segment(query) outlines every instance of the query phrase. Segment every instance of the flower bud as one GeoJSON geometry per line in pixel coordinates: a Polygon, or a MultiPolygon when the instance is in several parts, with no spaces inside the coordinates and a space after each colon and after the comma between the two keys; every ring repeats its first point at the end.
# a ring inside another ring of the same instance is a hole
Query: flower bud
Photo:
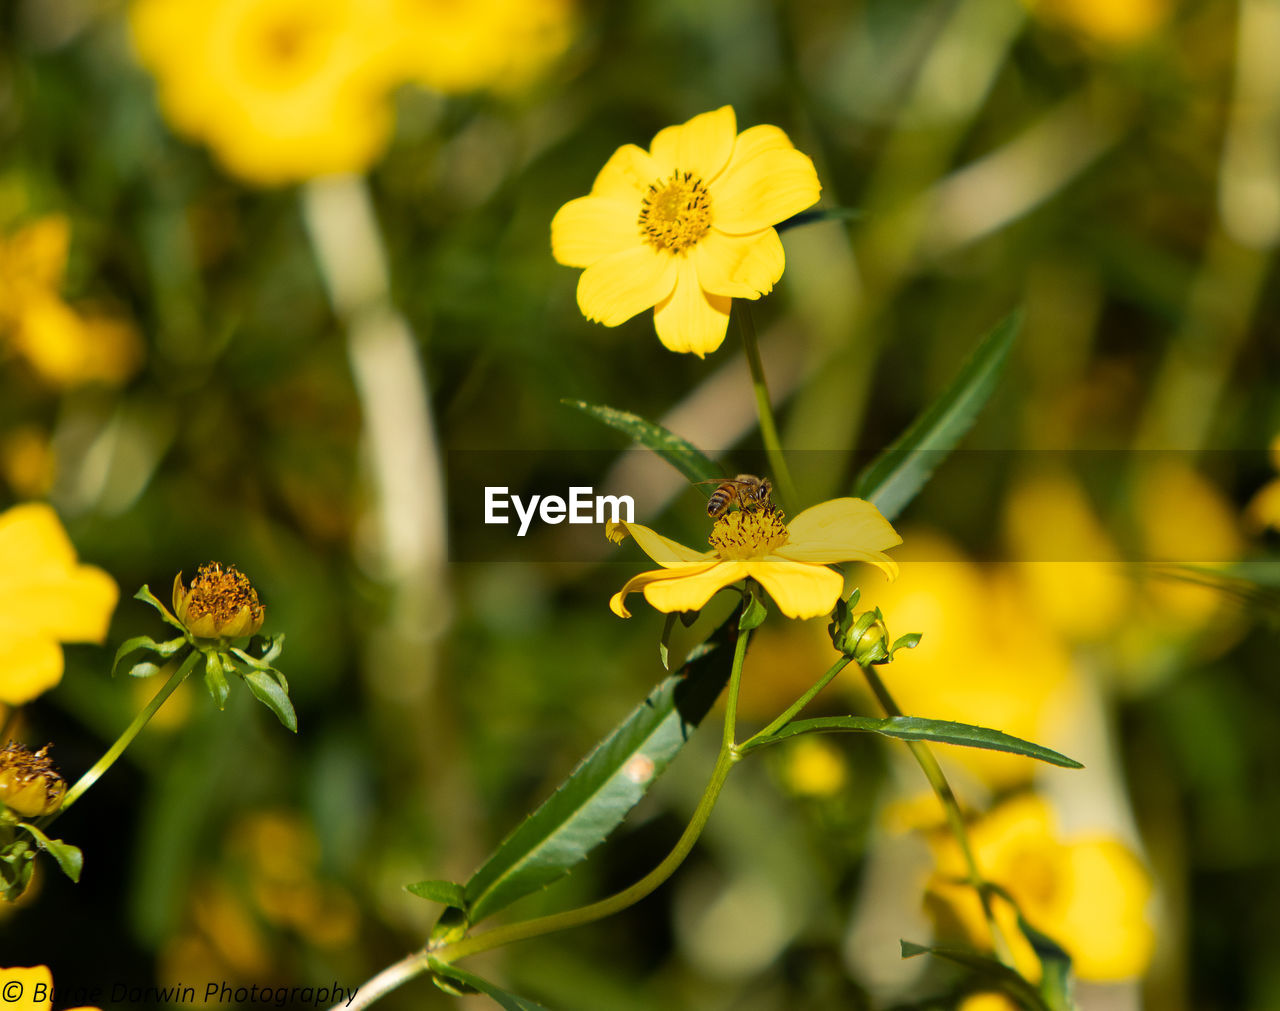
{"type": "Polygon", "coordinates": [[[10,742],[0,753],[0,802],[11,811],[25,818],[41,817],[58,809],[67,790],[67,784],[54,768],[48,754],[49,744],[35,753],[15,742],[10,742]]]}
{"type": "Polygon", "coordinates": [[[247,578],[233,567],[210,561],[200,567],[189,588],[183,587],[181,571],[175,578],[173,589],[173,607],[175,616],[194,637],[209,639],[215,638],[234,639],[252,635],[260,629],[264,618],[264,610],[254,589],[247,578]]]}
{"type": "Polygon", "coordinates": [[[889,648],[889,635],[879,608],[854,616],[850,611],[842,614],[828,627],[834,646],[841,652],[862,666],[886,662],[891,656],[889,648]]]}

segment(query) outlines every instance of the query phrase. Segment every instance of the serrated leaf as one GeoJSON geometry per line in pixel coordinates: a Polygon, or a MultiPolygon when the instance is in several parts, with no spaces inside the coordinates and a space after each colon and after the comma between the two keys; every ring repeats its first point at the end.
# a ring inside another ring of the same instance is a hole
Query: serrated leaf
{"type": "Polygon", "coordinates": [[[508,992],[482,978],[451,965],[432,960],[428,963],[436,980],[443,979],[466,988],[463,992],[482,993],[494,1000],[505,1011],[548,1011],[545,1007],[533,1001],[508,992]]]}
{"type": "Polygon", "coordinates": [[[51,854],[66,876],[74,882],[79,881],[83,866],[83,855],[80,849],[61,840],[51,839],[31,823],[21,822],[18,824],[36,839],[40,847],[51,854]]]}
{"type": "Polygon", "coordinates": [[[554,794],[516,828],[465,885],[473,924],[566,875],[616,828],[689,739],[727,682],[732,659],[735,621],[729,618],[700,648],[693,651],[679,673],[664,680],[578,765],[554,794]]]}
{"type": "Polygon", "coordinates": [[[292,732],[297,733],[297,725],[296,714],[287,692],[269,672],[255,669],[250,669],[241,673],[243,679],[255,697],[270,709],[284,726],[292,732]]]}
{"type": "Polygon", "coordinates": [[[575,408],[611,427],[624,433],[659,455],[692,482],[717,481],[725,477],[722,468],[689,442],[664,428],[637,415],[602,405],[595,405],[582,401],[565,399],[560,402],[575,408]]]}
{"type": "Polygon", "coordinates": [[[168,609],[168,608],[153,595],[148,585],[144,584],[134,595],[134,598],[148,604],[157,610],[163,619],[185,635],[187,630],[168,609]]]}
{"type": "MultiPolygon", "coordinates": [[[[163,658],[169,658],[188,642],[184,637],[179,637],[166,641],[158,642],[149,636],[139,635],[126,640],[120,645],[114,657],[111,670],[114,677],[122,660],[131,654],[145,650],[154,653],[163,658]]],[[[159,665],[153,665],[158,671],[159,665]]]]}
{"type": "Polygon", "coordinates": [[[901,955],[903,959],[929,954],[965,968],[981,976],[995,986],[1010,993],[1023,1001],[1022,1006],[1030,1011],[1050,1011],[1035,988],[1017,972],[990,956],[966,949],[920,945],[906,940],[900,940],[901,955]]]}
{"type": "Polygon", "coordinates": [[[993,729],[960,723],[905,716],[883,717],[842,716],[817,718],[793,722],[766,738],[757,739],[748,750],[804,733],[827,732],[870,732],[905,741],[928,741],[1005,752],[1035,759],[1065,768],[1083,768],[1082,764],[1055,751],[993,729]]]}
{"type": "Polygon", "coordinates": [[[951,383],[912,423],[896,440],[863,469],[855,483],[855,494],[873,503],[887,519],[893,520],[917,494],[935,469],[969,429],[996,387],[1021,322],[1021,311],[1014,311],[985,335],[968,357],[951,383]]]}
{"type": "Polygon", "coordinates": [[[426,900],[465,909],[466,902],[464,886],[455,882],[436,879],[428,879],[404,886],[411,893],[426,900]]]}

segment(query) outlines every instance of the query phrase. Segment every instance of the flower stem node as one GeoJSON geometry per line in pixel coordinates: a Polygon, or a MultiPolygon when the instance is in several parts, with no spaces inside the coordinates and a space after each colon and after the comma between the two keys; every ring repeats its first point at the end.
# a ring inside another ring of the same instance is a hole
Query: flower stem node
{"type": "Polygon", "coordinates": [[[861,594],[855,589],[848,601],[841,600],[837,603],[828,630],[835,648],[863,667],[890,663],[898,649],[915,647],[921,639],[920,633],[910,633],[892,641],[880,608],[859,613],[853,612],[861,594]]]}

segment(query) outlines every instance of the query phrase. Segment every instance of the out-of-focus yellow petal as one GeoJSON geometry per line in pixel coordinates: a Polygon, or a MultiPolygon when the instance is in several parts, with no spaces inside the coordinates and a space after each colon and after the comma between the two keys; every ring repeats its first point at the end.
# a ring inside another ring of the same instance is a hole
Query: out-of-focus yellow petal
{"type": "Polygon", "coordinates": [[[999,992],[986,992],[967,995],[957,1007],[957,1011],[1020,1011],[1020,1005],[1004,994],[999,992]]]}
{"type": "Polygon", "coordinates": [[[10,706],[24,705],[58,684],[62,676],[64,665],[63,651],[53,639],[46,636],[33,637],[7,630],[0,638],[0,702],[10,706]]]}
{"type": "Polygon", "coordinates": [[[803,511],[788,524],[788,542],[776,550],[777,555],[797,561],[824,564],[855,560],[868,562],[877,566],[891,579],[897,578],[898,565],[881,551],[902,543],[902,539],[874,505],[863,499],[848,497],[824,502],[803,511]]]}
{"type": "Polygon", "coordinates": [[[13,238],[11,251],[15,266],[30,283],[55,290],[61,285],[70,243],[70,226],[66,217],[59,215],[50,215],[37,220],[19,231],[13,238]]]}
{"type": "Polygon", "coordinates": [[[659,167],[661,176],[669,176],[673,171],[690,172],[707,182],[713,179],[727,164],[733,151],[736,133],[736,117],[732,107],[727,105],[716,110],[698,115],[683,124],[665,128],[654,137],[649,151],[659,167]]]}
{"type": "Polygon", "coordinates": [[[81,316],[52,292],[38,297],[33,297],[24,307],[19,325],[12,338],[14,347],[22,354],[41,378],[51,383],[64,386],[76,383],[82,375],[88,337],[81,316]]]}
{"type": "Polygon", "coordinates": [[[628,201],[592,196],[574,199],[563,205],[552,220],[551,237],[553,257],[561,264],[576,267],[587,267],[605,257],[643,243],[637,224],[637,206],[634,198],[628,201]]]}
{"type": "Polygon", "coordinates": [[[812,161],[805,155],[793,149],[769,148],[732,167],[710,185],[715,228],[721,231],[738,234],[754,232],[781,222],[817,202],[821,188],[812,161]]]}
{"type": "Polygon", "coordinates": [[[637,215],[639,210],[638,201],[652,183],[659,181],[661,169],[648,152],[634,144],[626,144],[617,149],[597,175],[593,183],[591,195],[633,202],[637,215]]]}
{"type": "Polygon", "coordinates": [[[31,967],[0,968],[0,993],[6,994],[4,1006],[7,1011],[49,1011],[52,1007],[53,978],[50,970],[44,965],[31,967]],[[39,987],[45,998],[39,1000],[34,999],[39,987]]]}
{"type": "Polygon", "coordinates": [[[675,578],[653,581],[644,587],[645,599],[656,609],[667,613],[700,609],[717,591],[748,576],[747,562],[716,562],[708,565],[691,567],[686,574],[679,570],[667,569],[662,572],[674,574],[675,578]]]}
{"type": "Polygon", "coordinates": [[[697,269],[694,260],[688,257],[678,258],[678,281],[669,296],[657,305],[655,312],[655,327],[662,344],[674,352],[690,352],[702,357],[718,348],[723,341],[727,331],[731,299],[704,291],[698,281],[697,269]]]}
{"type": "Polygon", "coordinates": [[[615,528],[623,528],[635,539],[640,548],[654,561],[666,568],[701,563],[715,558],[714,552],[691,549],[654,531],[650,528],[641,524],[620,521],[611,525],[615,528]]]}
{"type": "Polygon", "coordinates": [[[587,319],[599,321],[607,326],[616,326],[640,312],[657,304],[670,295],[677,282],[677,263],[674,257],[659,253],[650,246],[639,244],[606,257],[585,268],[579,281],[577,295],[579,307],[587,319]]]}
{"type": "Polygon", "coordinates": [[[692,250],[699,284],[706,291],[717,295],[755,299],[769,292],[782,274],[785,266],[785,253],[776,231],[772,227],[751,235],[731,236],[712,228],[692,250]]]}
{"type": "MultiPolygon", "coordinates": [[[[685,580],[696,577],[719,567],[722,563],[712,561],[701,565],[693,565],[676,568],[653,570],[632,577],[609,601],[610,609],[620,617],[629,618],[631,614],[625,605],[625,599],[630,593],[644,590],[647,599],[658,609],[667,611],[689,609],[679,607],[663,608],[649,599],[648,588],[656,583],[673,580],[685,580]]],[[[717,585],[708,593],[707,598],[719,588],[717,585]]]]}
{"type": "Polygon", "coordinates": [[[748,574],[759,582],[786,616],[795,619],[807,619],[827,614],[832,610],[843,589],[844,581],[840,573],[825,566],[792,561],[774,557],[744,562],[748,574]]]}
{"type": "Polygon", "coordinates": [[[14,506],[0,514],[0,591],[10,587],[19,587],[32,576],[60,572],[76,562],[75,550],[53,509],[44,503],[25,503],[14,506]]]}
{"type": "Polygon", "coordinates": [[[1063,887],[1067,890],[1066,906],[1055,923],[1041,925],[1047,930],[1051,930],[1073,957],[1073,968],[1080,978],[1096,982],[1114,982],[1139,977],[1150,963],[1154,948],[1154,930],[1146,915],[1153,889],[1150,875],[1128,848],[1108,837],[1070,841],[1066,847],[1067,876],[1063,887]]]}
{"type": "Polygon", "coordinates": [[[1268,528],[1280,530],[1280,480],[1273,480],[1257,492],[1246,507],[1244,518],[1247,525],[1253,532],[1259,533],[1268,528]]]}

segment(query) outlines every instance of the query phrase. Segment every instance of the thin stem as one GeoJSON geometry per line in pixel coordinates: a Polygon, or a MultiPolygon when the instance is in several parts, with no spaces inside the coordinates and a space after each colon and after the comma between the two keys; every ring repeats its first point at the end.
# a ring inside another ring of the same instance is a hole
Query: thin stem
{"type": "Polygon", "coordinates": [[[372,1004],[387,993],[423,972],[428,966],[429,953],[420,950],[412,953],[382,970],[355,990],[348,1001],[336,1003],[331,1011],[358,1011],[372,1004]]]}
{"type": "Polygon", "coordinates": [[[759,424],[769,464],[787,507],[795,511],[802,505],[785,459],[773,414],[754,326],[747,304],[742,300],[736,300],[735,307],[746,359],[750,372],[756,401],[759,424]]]}
{"type": "Polygon", "coordinates": [[[138,714],[107,752],[70,788],[58,810],[44,824],[48,824],[59,815],[67,810],[84,792],[92,786],[119,757],[169,696],[187,677],[203,654],[193,648],[165,684],[138,714]]]}
{"type": "Polygon", "coordinates": [[[786,725],[832,680],[850,663],[851,658],[842,656],[826,671],[819,680],[773,721],[742,744],[739,750],[744,754],[786,725]]]}
{"type": "Polygon", "coordinates": [[[692,818],[674,847],[659,865],[633,885],[614,895],[583,907],[501,927],[445,945],[433,953],[440,961],[454,962],[462,958],[514,942],[586,924],[626,909],[651,893],[671,876],[691,851],[707,822],[730,771],[741,757],[733,740],[742,667],[750,634],[748,630],[739,630],[729,681],[724,732],[715,767],[692,818]]]}
{"type": "MultiPolygon", "coordinates": [[[[959,803],[939,763],[926,743],[918,741],[907,741],[907,745],[943,806],[950,829],[961,851],[968,870],[970,884],[978,894],[993,940],[997,956],[1007,964],[1012,965],[1011,950],[995,918],[989,895],[972,849],[959,803]]],[[[863,673],[872,691],[888,716],[897,717],[904,715],[873,666],[861,666],[863,673]]]]}

